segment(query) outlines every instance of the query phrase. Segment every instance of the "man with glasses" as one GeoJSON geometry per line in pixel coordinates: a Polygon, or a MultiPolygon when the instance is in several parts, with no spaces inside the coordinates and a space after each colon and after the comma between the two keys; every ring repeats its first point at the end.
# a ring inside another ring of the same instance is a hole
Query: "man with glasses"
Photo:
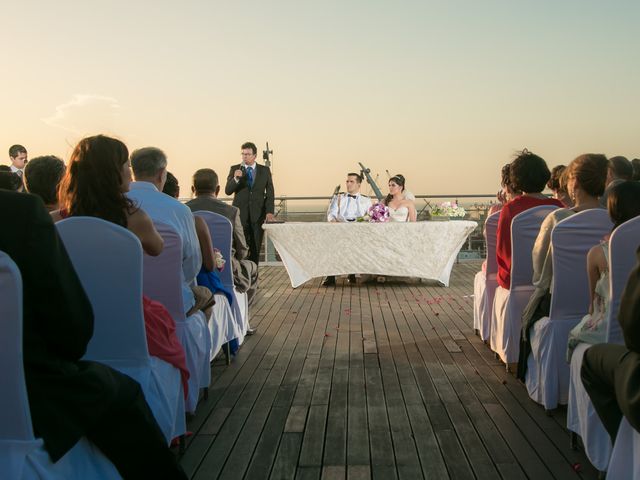
{"type": "Polygon", "coordinates": [[[274,188],[270,168],[256,163],[257,149],[255,143],[247,142],[241,146],[242,163],[231,166],[224,191],[226,195],[234,195],[233,205],[240,210],[240,217],[246,240],[249,246],[249,259],[258,264],[263,235],[262,224],[274,220],[274,188]]]}

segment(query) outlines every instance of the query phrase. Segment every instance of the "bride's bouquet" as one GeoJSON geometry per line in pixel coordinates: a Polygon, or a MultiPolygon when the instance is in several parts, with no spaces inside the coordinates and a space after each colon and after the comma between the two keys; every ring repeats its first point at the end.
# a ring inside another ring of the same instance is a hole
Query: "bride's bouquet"
{"type": "Polygon", "coordinates": [[[442,202],[444,203],[433,205],[429,209],[431,216],[442,217],[458,218],[462,218],[467,214],[464,208],[460,206],[455,202],[442,202]]]}
{"type": "Polygon", "coordinates": [[[369,222],[376,223],[383,223],[389,221],[389,210],[387,206],[382,203],[377,203],[373,205],[368,209],[369,222]]]}

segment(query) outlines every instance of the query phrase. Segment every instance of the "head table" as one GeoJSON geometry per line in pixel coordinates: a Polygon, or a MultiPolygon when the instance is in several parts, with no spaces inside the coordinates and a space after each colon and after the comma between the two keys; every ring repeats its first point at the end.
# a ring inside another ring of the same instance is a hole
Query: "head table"
{"type": "Polygon", "coordinates": [[[450,274],[458,253],[468,236],[476,228],[477,222],[457,220],[453,221],[399,222],[377,223],[362,222],[340,223],[312,222],[266,223],[263,227],[279,254],[289,275],[292,287],[296,288],[312,278],[329,275],[356,274],[365,274],[414,277],[437,280],[448,287],[450,274]]]}

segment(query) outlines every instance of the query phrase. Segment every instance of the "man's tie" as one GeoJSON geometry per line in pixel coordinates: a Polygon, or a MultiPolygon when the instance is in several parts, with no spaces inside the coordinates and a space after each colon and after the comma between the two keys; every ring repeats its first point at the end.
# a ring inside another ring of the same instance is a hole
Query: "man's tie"
{"type": "Polygon", "coordinates": [[[253,177],[253,168],[248,168],[246,169],[247,179],[248,183],[251,188],[253,185],[254,178],[253,177]]]}
{"type": "Polygon", "coordinates": [[[350,194],[348,194],[348,197],[355,199],[357,198],[356,195],[350,194]]]}

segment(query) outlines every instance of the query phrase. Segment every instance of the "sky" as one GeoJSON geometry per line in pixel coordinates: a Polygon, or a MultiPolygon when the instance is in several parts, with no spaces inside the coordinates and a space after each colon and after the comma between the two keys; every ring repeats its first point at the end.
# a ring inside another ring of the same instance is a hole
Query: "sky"
{"type": "Polygon", "coordinates": [[[99,132],[121,138],[131,150],[145,146],[161,147],[168,155],[170,171],[179,178],[183,196],[188,195],[191,174],[198,168],[213,168],[224,180],[232,164],[240,161],[240,144],[251,140],[263,151],[266,141],[274,152],[272,164],[277,195],[328,195],[362,161],[384,187],[388,174],[402,173],[414,194],[489,194],[499,189],[500,169],[519,149],[528,148],[546,159],[551,168],[588,152],[640,158],[640,42],[636,28],[640,20],[640,2],[576,0],[447,0],[199,1],[191,0],[29,1],[2,2],[0,37],[3,71],[0,82],[0,144],[6,153],[13,143],[25,144],[31,157],[52,153],[66,160],[79,139],[99,132]]]}

